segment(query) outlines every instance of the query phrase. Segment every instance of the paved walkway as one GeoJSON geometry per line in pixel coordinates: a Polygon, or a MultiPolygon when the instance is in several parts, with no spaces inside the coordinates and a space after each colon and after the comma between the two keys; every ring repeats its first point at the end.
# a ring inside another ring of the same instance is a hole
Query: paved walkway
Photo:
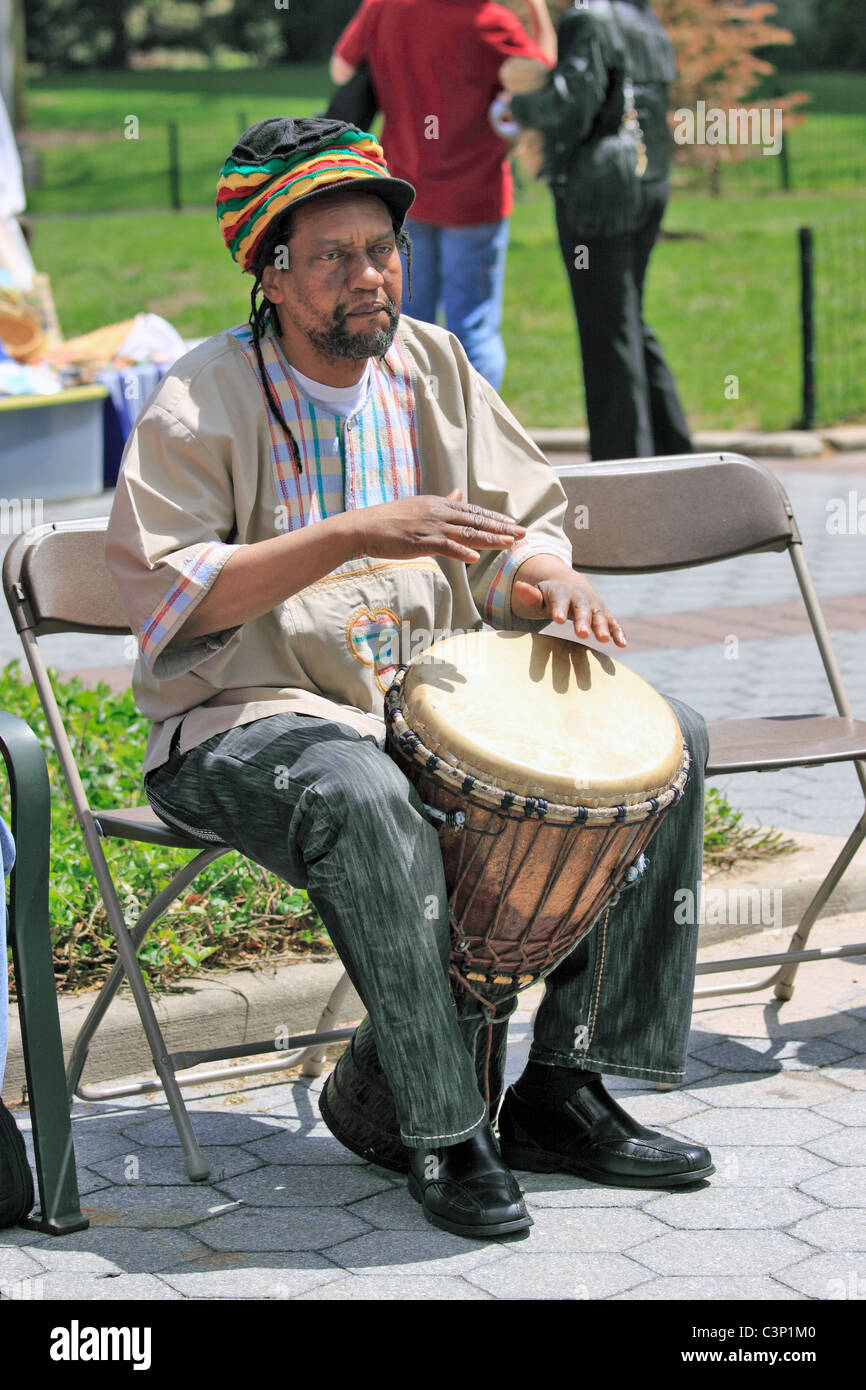
{"type": "MultiPolygon", "coordinates": [[[[405,1190],[405,1180],[358,1160],[335,1141],[317,1116],[318,1081],[250,1079],[237,1091],[229,1083],[193,1092],[194,1123],[213,1166],[207,1185],[188,1183],[167,1108],[150,1098],[75,1105],[73,1133],[89,1230],[58,1239],[19,1230],[0,1231],[0,1299],[344,1299],[841,1300],[866,1296],[866,956],[802,966],[793,1000],[783,1005],[764,994],[702,1001],[696,1009],[686,1084],[663,1093],[646,1084],[611,1078],[610,1088],[637,1119],[711,1146],[718,1173],[700,1188],[670,1193],[601,1187],[569,1176],[519,1175],[535,1224],[525,1239],[471,1242],[431,1228],[405,1190]]],[[[866,914],[822,922],[812,935],[816,945],[866,938],[866,914]]],[[[509,1080],[520,1073],[529,1041],[531,991],[510,1029],[509,1080]]],[[[734,953],[730,944],[701,952],[704,959],[734,953]]]]}

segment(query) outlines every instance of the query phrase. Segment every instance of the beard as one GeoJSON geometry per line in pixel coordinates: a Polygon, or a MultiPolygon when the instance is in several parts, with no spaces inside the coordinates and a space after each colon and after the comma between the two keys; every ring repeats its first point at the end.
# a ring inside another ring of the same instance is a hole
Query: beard
{"type": "Polygon", "coordinates": [[[340,306],[335,311],[329,324],[321,329],[307,328],[306,336],[318,353],[327,359],[357,361],[373,357],[383,357],[389,349],[396,333],[399,321],[399,312],[393,300],[388,298],[384,311],[388,316],[388,326],[365,332],[352,331],[348,326],[346,313],[340,306]]]}

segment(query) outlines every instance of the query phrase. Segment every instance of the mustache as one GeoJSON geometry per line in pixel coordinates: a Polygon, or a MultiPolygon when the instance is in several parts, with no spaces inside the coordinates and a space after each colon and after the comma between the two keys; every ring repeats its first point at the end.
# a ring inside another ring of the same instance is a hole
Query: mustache
{"type": "Polygon", "coordinates": [[[334,312],[334,321],[341,326],[345,325],[345,321],[348,314],[369,312],[375,309],[380,309],[388,313],[389,318],[395,319],[398,314],[395,302],[387,296],[384,303],[375,301],[347,308],[338,305],[334,312]]]}

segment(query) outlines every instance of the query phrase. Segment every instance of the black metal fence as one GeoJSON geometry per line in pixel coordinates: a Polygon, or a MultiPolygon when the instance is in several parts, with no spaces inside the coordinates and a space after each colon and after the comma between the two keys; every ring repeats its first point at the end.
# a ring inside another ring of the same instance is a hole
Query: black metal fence
{"type": "Polygon", "coordinates": [[[31,146],[23,139],[23,159],[28,195],[28,211],[37,216],[86,212],[180,209],[212,205],[219,171],[227,153],[250,122],[245,111],[239,109],[235,118],[220,112],[211,123],[143,120],[139,129],[134,117],[104,133],[90,132],[75,145],[75,161],[70,160],[66,151],[53,147],[41,148],[37,141],[31,146]]]}
{"type": "Polygon", "coordinates": [[[801,313],[803,349],[803,425],[830,424],[866,414],[866,208],[815,228],[800,229],[801,313]]]}

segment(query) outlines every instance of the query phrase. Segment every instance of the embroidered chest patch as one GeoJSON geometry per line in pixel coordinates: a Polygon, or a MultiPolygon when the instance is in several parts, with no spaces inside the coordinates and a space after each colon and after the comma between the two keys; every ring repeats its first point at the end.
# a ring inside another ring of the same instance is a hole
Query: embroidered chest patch
{"type": "Polygon", "coordinates": [[[361,665],[372,667],[377,686],[383,693],[389,688],[397,668],[396,655],[399,651],[400,621],[393,611],[385,607],[378,607],[371,611],[369,607],[363,606],[354,610],[347,621],[346,630],[347,643],[353,656],[361,665]]]}

